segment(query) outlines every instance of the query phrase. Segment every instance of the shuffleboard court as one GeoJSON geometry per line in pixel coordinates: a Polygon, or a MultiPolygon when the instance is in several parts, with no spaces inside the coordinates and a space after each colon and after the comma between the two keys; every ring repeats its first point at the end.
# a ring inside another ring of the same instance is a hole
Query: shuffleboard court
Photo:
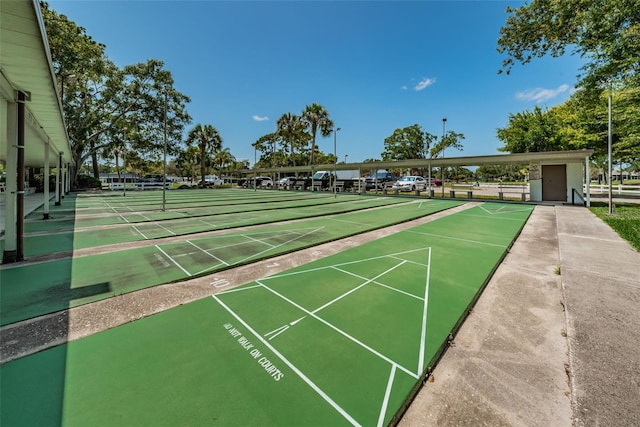
{"type": "MultiPolygon", "coordinates": [[[[174,212],[156,212],[120,214],[116,217],[96,218],[89,220],[94,226],[49,233],[35,233],[25,236],[24,243],[26,256],[36,256],[44,254],[104,245],[147,240],[262,224],[275,222],[337,214],[408,202],[406,199],[394,199],[382,197],[374,198],[367,197],[343,199],[327,198],[314,200],[312,204],[296,202],[282,203],[276,208],[270,205],[266,206],[259,205],[245,211],[225,213],[226,208],[218,208],[219,212],[211,212],[207,215],[188,211],[174,212]],[[99,222],[112,223],[109,227],[96,226],[99,222]]],[[[48,226],[55,226],[54,222],[47,222],[48,226]]],[[[76,220],[76,224],[81,224],[82,220],[76,220]]]]}
{"type": "Polygon", "coordinates": [[[214,424],[233,425],[386,425],[393,421],[439,356],[527,220],[533,208],[521,205],[485,204],[395,234],[290,270],[215,294],[210,297],[3,365],[2,418],[3,423],[39,425],[49,418],[64,426],[129,424],[136,425],[214,424]]]}
{"type": "Polygon", "coordinates": [[[161,242],[151,242],[142,247],[26,265],[0,268],[0,278],[3,284],[3,297],[0,301],[1,323],[6,324],[149,287],[204,275],[338,239],[429,215],[461,204],[460,202],[430,200],[389,206],[374,210],[359,210],[355,212],[288,223],[276,224],[249,231],[223,233],[217,236],[199,237],[186,235],[171,243],[161,242]]]}
{"type": "Polygon", "coordinates": [[[359,196],[349,195],[342,195],[335,197],[324,194],[318,195],[295,194],[285,193],[279,198],[276,194],[268,198],[263,197],[259,198],[247,192],[232,191],[214,200],[210,199],[210,194],[199,192],[194,194],[190,194],[192,202],[177,203],[173,206],[169,206],[165,211],[161,211],[158,202],[151,205],[141,205],[130,197],[117,202],[109,204],[108,208],[98,210],[81,208],[82,203],[76,203],[75,209],[69,211],[62,216],[59,211],[52,220],[42,221],[42,212],[36,211],[30,214],[25,224],[25,232],[36,232],[52,230],[76,229],[102,225],[113,225],[152,221],[157,221],[243,212],[318,205],[336,203],[343,203],[367,199],[359,196]]]}

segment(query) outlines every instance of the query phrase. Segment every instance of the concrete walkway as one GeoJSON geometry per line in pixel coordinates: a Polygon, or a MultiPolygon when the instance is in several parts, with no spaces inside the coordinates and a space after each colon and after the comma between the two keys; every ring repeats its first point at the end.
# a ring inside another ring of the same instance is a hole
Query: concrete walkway
{"type": "MultiPolygon", "coordinates": [[[[33,193],[24,196],[24,213],[25,217],[32,212],[40,207],[44,205],[44,193],[33,193]]],[[[4,192],[0,198],[0,235],[4,234],[5,226],[5,218],[6,212],[4,192]]],[[[50,203],[54,204],[53,202],[56,193],[51,193],[50,203]]]]}
{"type": "Polygon", "coordinates": [[[479,301],[434,372],[433,381],[426,383],[401,421],[400,426],[458,426],[462,425],[525,426],[640,426],[640,254],[586,208],[566,206],[538,206],[506,259],[496,272],[479,301]]]}

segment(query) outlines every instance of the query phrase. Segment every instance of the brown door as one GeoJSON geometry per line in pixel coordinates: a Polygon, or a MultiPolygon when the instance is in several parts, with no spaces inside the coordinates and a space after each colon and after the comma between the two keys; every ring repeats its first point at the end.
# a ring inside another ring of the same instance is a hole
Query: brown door
{"type": "Polygon", "coordinates": [[[566,165],[542,165],[542,201],[567,201],[567,190],[566,169],[566,165]]]}

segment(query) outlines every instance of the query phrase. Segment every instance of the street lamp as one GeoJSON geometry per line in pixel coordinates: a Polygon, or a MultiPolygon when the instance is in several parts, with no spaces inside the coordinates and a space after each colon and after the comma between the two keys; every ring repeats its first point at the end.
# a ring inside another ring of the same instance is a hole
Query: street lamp
{"type": "Polygon", "coordinates": [[[337,177],[337,152],[336,148],[337,144],[336,145],[337,139],[337,132],[341,130],[341,128],[338,128],[334,129],[334,167],[333,186],[334,198],[337,197],[336,185],[337,177]]]}
{"type": "Polygon", "coordinates": [[[163,131],[164,135],[163,144],[163,169],[162,206],[162,211],[164,212],[166,208],[166,172],[167,166],[166,162],[167,152],[167,112],[168,92],[165,86],[164,112],[164,116],[163,131]]]}
{"type": "MultiPolygon", "coordinates": [[[[445,168],[444,163],[441,168],[441,182],[442,188],[441,192],[443,198],[444,196],[445,175],[444,172],[445,168]]],[[[442,139],[443,143],[442,156],[444,159],[444,153],[445,147],[444,143],[445,135],[445,127],[447,119],[443,118],[442,120],[443,124],[443,134],[442,139]]]]}
{"type": "MultiPolygon", "coordinates": [[[[612,189],[612,93],[610,89],[608,97],[608,173],[609,177],[608,194],[608,201],[609,205],[608,212],[610,215],[613,214],[612,189]]],[[[620,167],[620,173],[622,172],[620,167]]],[[[591,184],[589,182],[587,185],[591,184]]]]}

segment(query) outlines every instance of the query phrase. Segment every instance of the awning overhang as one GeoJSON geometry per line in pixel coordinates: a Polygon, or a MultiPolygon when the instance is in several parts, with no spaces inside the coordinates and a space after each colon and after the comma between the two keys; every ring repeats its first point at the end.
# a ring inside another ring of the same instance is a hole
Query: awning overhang
{"type": "MultiPolygon", "coordinates": [[[[49,162],[50,166],[56,166],[60,152],[64,163],[73,163],[68,135],[66,129],[44,23],[38,0],[1,0],[0,5],[0,96],[2,101],[0,117],[6,117],[7,101],[14,102],[17,98],[17,91],[27,94],[25,125],[25,166],[40,167],[44,165],[46,143],[50,148],[49,162]]],[[[0,160],[5,160],[7,149],[7,136],[5,131],[0,136],[0,160]]]]}
{"type": "MultiPolygon", "coordinates": [[[[491,155],[425,159],[417,159],[360,163],[347,163],[314,165],[313,170],[346,170],[363,169],[367,170],[380,169],[401,169],[435,167],[443,166],[448,167],[454,166],[469,167],[486,165],[551,164],[583,163],[594,153],[592,149],[579,150],[521,153],[491,155]]],[[[310,171],[311,166],[298,166],[294,167],[247,169],[238,172],[247,174],[276,172],[289,173],[310,171]]]]}

